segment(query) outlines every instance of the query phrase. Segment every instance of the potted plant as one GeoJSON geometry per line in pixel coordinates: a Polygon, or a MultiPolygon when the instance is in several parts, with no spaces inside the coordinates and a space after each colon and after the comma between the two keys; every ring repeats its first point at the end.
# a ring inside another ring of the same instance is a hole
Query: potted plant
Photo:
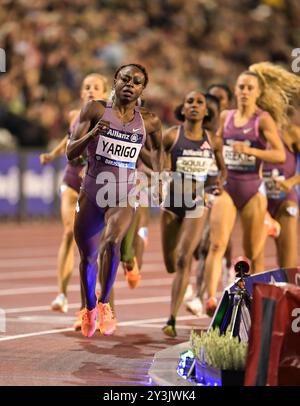
{"type": "Polygon", "coordinates": [[[199,334],[192,330],[190,339],[191,347],[195,357],[195,375],[197,383],[209,386],[242,386],[244,379],[244,372],[246,360],[247,347],[247,343],[239,341],[238,337],[231,337],[230,333],[220,335],[220,330],[218,328],[209,330],[207,333],[203,331],[199,334]]]}

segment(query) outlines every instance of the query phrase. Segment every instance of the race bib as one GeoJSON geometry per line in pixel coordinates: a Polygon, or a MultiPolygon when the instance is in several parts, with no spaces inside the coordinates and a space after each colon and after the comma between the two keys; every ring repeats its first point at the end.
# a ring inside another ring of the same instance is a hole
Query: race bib
{"type": "Polygon", "coordinates": [[[234,171],[250,172],[254,172],[256,169],[256,159],[254,156],[250,156],[243,153],[235,152],[233,149],[232,145],[224,145],[223,148],[223,155],[225,163],[228,169],[234,171]]]}
{"type": "Polygon", "coordinates": [[[176,162],[176,171],[181,173],[185,175],[185,176],[189,176],[195,179],[205,180],[209,171],[212,166],[213,162],[214,162],[211,150],[193,151],[184,150],[181,156],[178,156],[176,162]]]}
{"type": "Polygon", "coordinates": [[[279,190],[276,185],[275,180],[285,180],[284,176],[280,175],[278,169],[275,169],[271,170],[264,170],[263,173],[263,179],[265,184],[267,197],[271,199],[281,199],[285,197],[286,193],[282,191],[279,190]]]}
{"type": "Polygon", "coordinates": [[[100,160],[105,163],[105,164],[124,168],[135,169],[137,160],[141,149],[142,145],[141,143],[136,143],[108,137],[101,135],[99,139],[96,151],[96,160],[100,160]]]}

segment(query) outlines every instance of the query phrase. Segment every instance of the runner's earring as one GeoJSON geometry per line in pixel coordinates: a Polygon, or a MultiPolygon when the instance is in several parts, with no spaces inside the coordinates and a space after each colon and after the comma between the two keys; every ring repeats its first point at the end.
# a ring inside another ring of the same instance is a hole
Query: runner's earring
{"type": "Polygon", "coordinates": [[[180,121],[185,121],[185,116],[183,108],[180,113],[181,115],[180,121]]]}
{"type": "Polygon", "coordinates": [[[109,98],[109,101],[113,102],[115,98],[115,90],[116,89],[112,88],[109,98]]]}

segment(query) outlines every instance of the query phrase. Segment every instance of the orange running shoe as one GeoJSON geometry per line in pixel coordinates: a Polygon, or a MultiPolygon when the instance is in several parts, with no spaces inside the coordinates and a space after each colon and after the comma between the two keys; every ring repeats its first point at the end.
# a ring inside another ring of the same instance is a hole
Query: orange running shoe
{"type": "Polygon", "coordinates": [[[209,317],[213,317],[214,314],[217,307],[217,299],[215,297],[211,297],[207,300],[206,305],[206,313],[209,317]]]}
{"type": "Polygon", "coordinates": [[[96,327],[97,311],[97,307],[89,311],[87,308],[84,308],[82,312],[82,320],[81,329],[83,336],[90,337],[95,333],[96,327]]]}
{"type": "Polygon", "coordinates": [[[102,335],[111,335],[115,332],[116,328],[117,321],[109,303],[103,303],[99,302],[97,306],[98,307],[99,319],[99,329],[102,335]]]}
{"type": "Polygon", "coordinates": [[[131,270],[126,262],[123,263],[124,273],[125,271],[125,277],[127,281],[129,288],[133,289],[138,287],[140,283],[141,276],[138,265],[136,257],[134,257],[134,264],[132,269],[131,270]]]}
{"type": "Polygon", "coordinates": [[[269,212],[267,212],[264,219],[264,223],[266,224],[267,228],[268,236],[275,237],[273,238],[278,238],[280,234],[281,230],[281,228],[280,223],[273,218],[271,216],[269,212]]]}

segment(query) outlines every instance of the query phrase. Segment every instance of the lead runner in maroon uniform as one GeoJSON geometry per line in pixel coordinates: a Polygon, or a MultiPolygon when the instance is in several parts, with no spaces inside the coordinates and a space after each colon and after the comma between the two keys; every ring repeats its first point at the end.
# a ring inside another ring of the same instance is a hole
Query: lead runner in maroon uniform
{"type": "Polygon", "coordinates": [[[68,159],[73,159],[81,154],[86,147],[88,154],[88,167],[78,202],[74,231],[81,258],[80,267],[81,282],[85,293],[87,306],[83,314],[82,325],[82,332],[84,336],[90,337],[95,333],[97,316],[99,313],[99,326],[101,334],[110,335],[116,330],[116,319],[108,303],[109,295],[115,279],[120,259],[120,244],[132,220],[134,209],[128,202],[128,194],[134,185],[130,183],[130,178],[135,170],[137,158],[145,141],[151,152],[153,169],[159,172],[162,166],[161,151],[161,126],[160,121],[156,115],[136,106],[137,102],[148,82],[148,74],[143,66],[135,64],[129,64],[118,69],[114,78],[114,97],[111,104],[100,101],[94,101],[89,103],[82,109],[79,123],[67,147],[67,153],[68,159]],[[102,275],[102,291],[97,303],[95,292],[97,273],[97,260],[100,245],[100,271],[102,275]],[[102,182],[105,176],[110,179],[108,183],[102,182]],[[116,196],[111,192],[116,190],[116,196]]]}

